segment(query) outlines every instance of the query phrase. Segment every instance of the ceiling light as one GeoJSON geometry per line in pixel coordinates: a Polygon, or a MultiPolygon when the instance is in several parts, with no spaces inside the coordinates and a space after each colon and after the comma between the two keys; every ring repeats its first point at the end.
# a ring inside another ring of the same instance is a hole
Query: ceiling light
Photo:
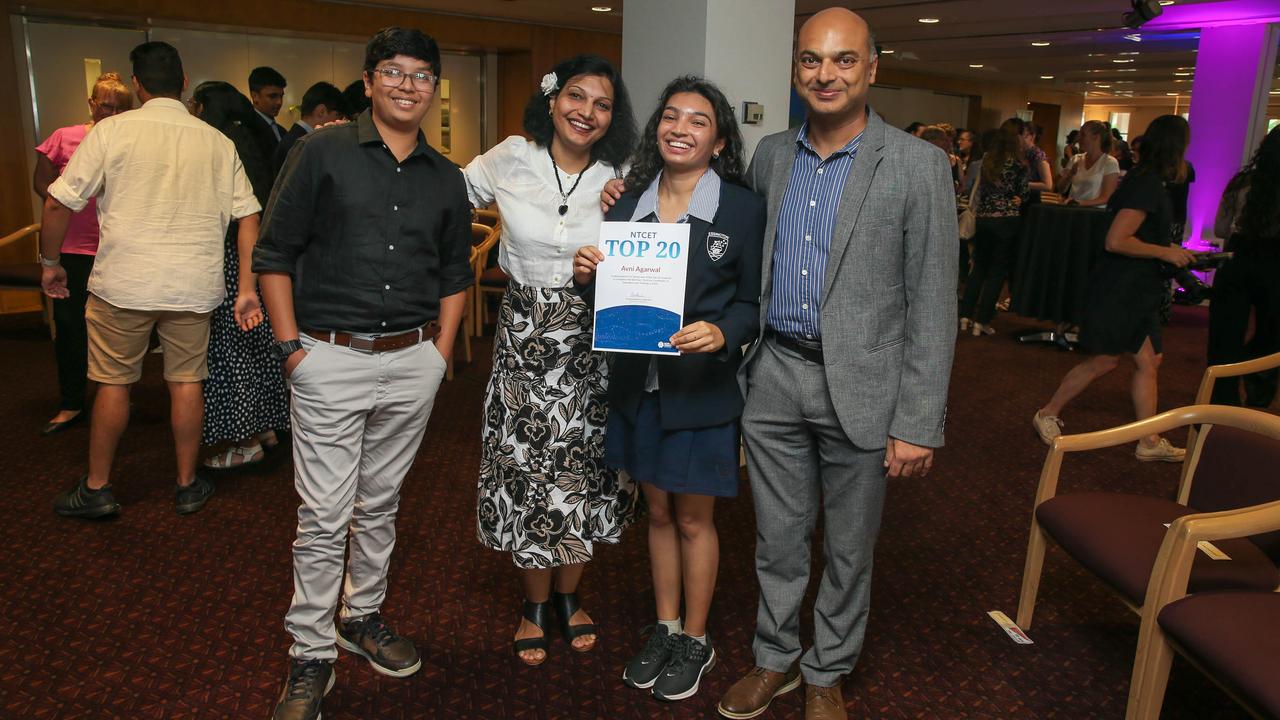
{"type": "Polygon", "coordinates": [[[1110,88],[1111,86],[1112,85],[1104,84],[1100,84],[1096,85],[1096,87],[1101,88],[1110,88]]]}
{"type": "Polygon", "coordinates": [[[1268,94],[1275,95],[1280,95],[1280,90],[1273,90],[1268,92],[1270,93],[1268,94]]]}
{"type": "Polygon", "coordinates": [[[919,18],[918,22],[926,24],[935,24],[941,21],[937,18],[923,17],[925,18],[919,18]]]}
{"type": "Polygon", "coordinates": [[[1037,47],[1045,47],[1050,45],[1051,43],[1047,41],[1037,41],[1031,43],[1032,46],[1037,47]]]}
{"type": "Polygon", "coordinates": [[[611,12],[613,8],[609,6],[604,6],[592,6],[591,9],[593,12],[597,12],[602,13],[611,12]]]}
{"type": "Polygon", "coordinates": [[[1178,96],[1179,94],[1180,93],[1174,92],[1168,92],[1167,91],[1166,96],[1178,96]]]}
{"type": "Polygon", "coordinates": [[[1169,6],[1174,4],[1175,0],[1159,0],[1159,6],[1169,6]]]}
{"type": "Polygon", "coordinates": [[[1121,56],[1126,56],[1139,55],[1141,51],[1131,51],[1127,52],[1121,52],[1117,54],[1121,56]]]}
{"type": "Polygon", "coordinates": [[[1137,68],[1122,68],[1117,70],[1117,72],[1137,72],[1137,68]]]}
{"type": "Polygon", "coordinates": [[[1126,59],[1113,59],[1112,62],[1115,63],[1129,63],[1133,62],[1133,58],[1128,58],[1126,59]]]}
{"type": "Polygon", "coordinates": [[[1042,75],[1041,74],[1040,79],[1044,79],[1046,80],[1050,79],[1054,79],[1054,75],[1042,75]]]}
{"type": "Polygon", "coordinates": [[[878,54],[893,54],[895,51],[892,49],[881,49],[878,54]]]}
{"type": "Polygon", "coordinates": [[[1142,42],[1142,38],[1140,34],[1135,33],[1122,36],[1124,39],[1135,42],[1142,42]]]}
{"type": "Polygon", "coordinates": [[[982,68],[985,66],[982,64],[969,64],[969,67],[972,68],[977,69],[982,68]]]}
{"type": "Polygon", "coordinates": [[[1184,77],[1189,76],[1192,74],[1189,72],[1175,72],[1174,75],[1177,76],[1184,77]]]}

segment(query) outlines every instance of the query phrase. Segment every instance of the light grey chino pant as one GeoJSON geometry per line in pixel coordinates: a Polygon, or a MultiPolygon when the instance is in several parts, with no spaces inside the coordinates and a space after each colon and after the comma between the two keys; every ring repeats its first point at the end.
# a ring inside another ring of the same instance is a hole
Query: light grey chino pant
{"type": "Polygon", "coordinates": [[[799,614],[810,576],[810,542],[820,510],[823,514],[824,568],[814,608],[814,644],[799,660],[804,681],[814,686],[833,687],[853,669],[862,646],[869,607],[873,556],[885,495],[884,449],[855,448],[841,427],[829,395],[824,369],[766,338],[748,369],[748,391],[742,423],[757,526],[756,564],[760,597],[753,649],[757,666],[784,673],[801,653],[799,614]]]}
{"type": "Polygon", "coordinates": [[[366,353],[312,339],[304,334],[301,339],[308,353],[290,376],[295,486],[299,496],[297,536],[293,546],[294,594],[284,625],[295,641],[289,652],[294,659],[332,659],[336,657],[334,616],[341,589],[343,618],[359,617],[378,611],[385,597],[389,562],[395,542],[395,523],[401,484],[417,453],[446,364],[431,341],[385,353],[366,353]],[[350,536],[350,550],[344,578],[343,562],[350,536]]]}

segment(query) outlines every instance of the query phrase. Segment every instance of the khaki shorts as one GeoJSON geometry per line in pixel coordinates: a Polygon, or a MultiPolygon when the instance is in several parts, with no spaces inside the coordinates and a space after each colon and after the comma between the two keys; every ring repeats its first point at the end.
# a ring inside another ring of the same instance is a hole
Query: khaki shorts
{"type": "Polygon", "coordinates": [[[164,380],[171,382],[200,382],[208,377],[207,358],[211,312],[201,313],[177,311],[143,311],[116,307],[90,293],[85,311],[88,339],[88,379],[101,383],[115,385],[134,384],[140,379],[152,329],[157,331],[164,357],[164,380]]]}

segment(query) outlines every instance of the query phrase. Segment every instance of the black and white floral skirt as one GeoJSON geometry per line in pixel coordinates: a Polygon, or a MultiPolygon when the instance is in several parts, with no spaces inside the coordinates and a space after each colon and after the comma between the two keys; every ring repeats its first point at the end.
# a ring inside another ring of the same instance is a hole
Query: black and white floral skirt
{"type": "Polygon", "coordinates": [[[595,542],[616,543],[637,510],[637,487],[604,464],[604,432],[607,421],[607,366],[603,355],[590,351],[592,314],[588,305],[569,289],[528,287],[511,282],[503,299],[496,332],[492,374],[486,390],[477,515],[478,538],[488,547],[511,552],[519,568],[547,568],[590,561],[595,542]]]}

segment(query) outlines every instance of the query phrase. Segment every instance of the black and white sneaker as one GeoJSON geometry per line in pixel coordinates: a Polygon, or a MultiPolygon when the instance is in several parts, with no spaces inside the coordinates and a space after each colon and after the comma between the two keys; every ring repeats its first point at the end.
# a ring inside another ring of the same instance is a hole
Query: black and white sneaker
{"type": "Polygon", "coordinates": [[[296,660],[291,663],[289,675],[282,693],[273,713],[272,720],[320,720],[322,699],[334,687],[335,675],[331,664],[324,660],[314,659],[307,661],[296,660]]]}
{"type": "Polygon", "coordinates": [[[624,683],[632,688],[645,689],[652,687],[671,656],[673,645],[679,636],[670,634],[666,626],[658,624],[651,627],[649,636],[642,650],[628,662],[624,670],[623,677],[624,683]]]}
{"type": "Polygon", "coordinates": [[[701,678],[714,667],[716,660],[715,652],[709,641],[705,644],[685,635],[678,635],[671,643],[671,657],[653,685],[653,694],[656,699],[671,701],[685,699],[697,693],[701,678]]]}

